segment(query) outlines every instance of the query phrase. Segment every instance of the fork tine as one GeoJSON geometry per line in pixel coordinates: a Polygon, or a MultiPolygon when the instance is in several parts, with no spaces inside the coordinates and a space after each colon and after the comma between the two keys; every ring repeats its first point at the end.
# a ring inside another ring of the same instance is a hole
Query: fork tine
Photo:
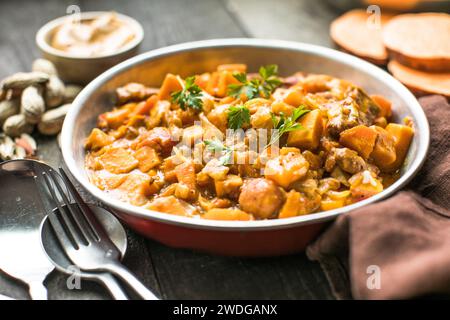
{"type": "MultiPolygon", "coordinates": [[[[76,230],[72,222],[69,218],[65,209],[71,206],[69,202],[65,202],[66,208],[64,208],[62,207],[58,198],[53,188],[48,172],[43,172],[42,174],[52,197],[52,198],[57,206],[58,211],[60,216],[64,222],[65,227],[66,227],[77,248],[78,249],[82,244],[86,245],[88,243],[82,239],[81,239],[79,231],[76,230]]],[[[61,224],[60,224],[62,228],[64,233],[68,233],[61,224]]],[[[57,219],[55,212],[53,216],[57,219]]],[[[63,199],[63,201],[68,199],[67,198],[63,199]]],[[[58,184],[54,182],[56,186],[58,184]]]]}
{"type": "Polygon", "coordinates": [[[72,183],[63,169],[59,168],[63,180],[68,187],[69,191],[78,205],[86,221],[90,226],[91,229],[96,236],[98,241],[110,241],[109,237],[103,227],[99,222],[91,210],[86,204],[72,183]]]}
{"type": "MultiPolygon", "coordinates": [[[[54,211],[50,211],[47,215],[50,223],[55,232],[55,234],[62,246],[66,248],[74,247],[74,248],[78,249],[78,246],[75,240],[67,234],[58,218],[55,214],[54,211]]],[[[43,184],[38,182],[37,176],[35,176],[35,182],[38,187],[39,192],[43,198],[47,197],[47,195],[42,188],[45,186],[43,184]]],[[[42,180],[43,179],[45,178],[42,176],[42,180]]],[[[42,172],[41,175],[43,175],[43,174],[42,172]]]]}
{"type": "Polygon", "coordinates": [[[72,219],[76,224],[80,233],[81,233],[86,244],[88,244],[90,239],[96,240],[95,234],[89,231],[91,229],[89,225],[83,221],[85,220],[80,218],[80,214],[79,209],[75,210],[71,203],[67,197],[58,179],[57,172],[53,171],[54,170],[49,170],[54,184],[58,190],[64,203],[72,218],[72,219]]]}

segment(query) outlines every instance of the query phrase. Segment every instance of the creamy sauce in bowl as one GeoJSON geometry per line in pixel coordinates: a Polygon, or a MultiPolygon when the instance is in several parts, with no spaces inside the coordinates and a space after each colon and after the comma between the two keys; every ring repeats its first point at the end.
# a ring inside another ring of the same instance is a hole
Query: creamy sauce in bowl
{"type": "Polygon", "coordinates": [[[82,57],[94,57],[103,56],[116,53],[122,49],[135,39],[137,35],[133,27],[126,21],[120,18],[113,12],[111,13],[105,13],[91,19],[85,19],[78,21],[72,17],[68,18],[56,28],[51,37],[49,43],[51,47],[71,55],[82,57]]]}

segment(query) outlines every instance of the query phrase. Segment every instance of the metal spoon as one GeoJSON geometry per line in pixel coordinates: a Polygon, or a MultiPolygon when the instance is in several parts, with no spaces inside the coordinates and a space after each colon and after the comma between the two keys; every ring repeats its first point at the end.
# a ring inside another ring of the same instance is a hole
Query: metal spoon
{"type": "MultiPolygon", "coordinates": [[[[75,270],[73,264],[66,256],[57,239],[55,236],[47,218],[45,218],[41,226],[41,240],[42,246],[48,257],[59,271],[73,276],[75,270]]],[[[122,258],[126,252],[127,244],[127,240],[126,233],[119,221],[108,211],[100,207],[90,205],[90,207],[105,229],[113,243],[114,243],[121,253],[122,258]]],[[[76,270],[76,275],[84,279],[99,282],[105,286],[116,300],[126,300],[128,299],[126,295],[115,278],[110,273],[92,273],[76,270]]]]}
{"type": "Polygon", "coordinates": [[[29,292],[32,299],[47,300],[47,291],[43,283],[47,276],[54,268],[53,264],[47,258],[40,245],[40,225],[45,215],[42,199],[35,185],[34,176],[37,172],[41,172],[46,165],[38,161],[26,160],[12,160],[0,164],[0,269],[9,275],[26,283],[29,287],[29,292]]]}
{"type": "Polygon", "coordinates": [[[15,300],[15,299],[4,295],[0,294],[0,300],[15,300]]]}

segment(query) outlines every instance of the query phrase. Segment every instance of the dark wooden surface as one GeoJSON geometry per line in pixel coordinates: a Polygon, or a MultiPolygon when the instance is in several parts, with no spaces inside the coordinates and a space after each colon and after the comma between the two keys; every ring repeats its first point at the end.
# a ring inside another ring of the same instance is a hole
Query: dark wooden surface
{"type": "MultiPolygon", "coordinates": [[[[164,0],[156,1],[134,0],[68,1],[56,0],[26,1],[0,1],[0,79],[14,72],[29,70],[33,59],[40,56],[33,38],[39,27],[49,20],[65,14],[68,5],[78,4],[82,11],[113,10],[135,17],[144,25],[145,35],[142,51],[182,42],[215,38],[244,37],[273,38],[309,42],[329,46],[328,23],[338,14],[325,1],[291,0],[272,1],[266,0],[164,0]]],[[[270,258],[248,259],[222,257],[184,250],[170,248],[151,240],[144,239],[128,230],[129,248],[124,263],[149,287],[164,299],[333,299],[324,274],[317,264],[309,261],[304,254],[270,258]]],[[[82,282],[82,290],[68,290],[66,286],[66,276],[54,271],[46,282],[50,299],[109,299],[108,295],[104,289],[93,283],[82,282]]],[[[39,157],[53,166],[62,165],[62,157],[54,138],[46,138],[37,136],[39,145],[39,157]]],[[[0,272],[0,294],[27,300],[26,288],[0,272]]]]}

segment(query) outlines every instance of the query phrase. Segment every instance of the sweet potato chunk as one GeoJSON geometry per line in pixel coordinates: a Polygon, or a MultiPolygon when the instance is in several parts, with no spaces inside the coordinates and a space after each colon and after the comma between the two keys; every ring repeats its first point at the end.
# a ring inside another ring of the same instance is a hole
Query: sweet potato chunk
{"type": "Polygon", "coordinates": [[[198,199],[199,204],[203,210],[208,211],[215,208],[228,208],[232,206],[232,203],[230,199],[224,198],[218,198],[216,197],[212,199],[207,199],[207,198],[200,195],[198,199]]]}
{"type": "Polygon", "coordinates": [[[148,146],[145,146],[137,150],[134,156],[139,162],[138,166],[140,170],[144,173],[157,166],[161,163],[161,160],[158,155],[156,151],[152,148],[148,146]]]}
{"type": "Polygon", "coordinates": [[[99,129],[98,128],[94,128],[87,139],[85,144],[85,148],[95,150],[111,144],[114,142],[114,138],[105,133],[99,129]]]}
{"type": "Polygon", "coordinates": [[[351,200],[354,202],[360,201],[366,199],[383,191],[383,186],[379,179],[376,178],[373,173],[372,173],[367,170],[359,173],[353,176],[349,179],[350,185],[351,200]]]}
{"type": "Polygon", "coordinates": [[[195,77],[195,81],[194,83],[204,90],[206,90],[206,88],[209,82],[211,77],[211,73],[207,72],[208,73],[203,73],[195,77]]]}
{"type": "Polygon", "coordinates": [[[290,184],[304,177],[309,169],[309,163],[300,153],[290,152],[285,155],[281,155],[273,159],[268,160],[265,167],[264,174],[266,178],[271,180],[275,182],[279,185],[285,188],[289,187],[290,184]]]}
{"type": "Polygon", "coordinates": [[[104,175],[106,174],[102,173],[106,171],[96,171],[91,177],[91,182],[93,183],[102,190],[111,190],[117,188],[126,180],[127,176],[126,174],[110,175],[111,174],[104,175]]]}
{"type": "Polygon", "coordinates": [[[394,162],[396,158],[396,153],[394,145],[394,140],[391,134],[384,129],[380,127],[376,126],[371,126],[378,134],[376,142],[373,150],[370,156],[373,160],[376,165],[380,167],[385,166],[383,165],[388,165],[394,162]]]}
{"type": "Polygon", "coordinates": [[[176,188],[175,193],[176,196],[185,200],[192,200],[197,198],[198,194],[196,183],[196,177],[195,166],[193,162],[189,161],[181,164],[175,167],[175,172],[178,182],[179,182],[176,188]]]}
{"type": "Polygon", "coordinates": [[[130,151],[126,150],[122,148],[112,148],[109,149],[99,157],[99,160],[105,170],[109,172],[114,174],[127,173],[134,169],[138,166],[139,162],[138,160],[134,158],[130,151]]]}
{"type": "Polygon", "coordinates": [[[126,197],[129,202],[134,205],[138,206],[142,206],[148,201],[147,197],[154,193],[155,190],[150,186],[150,182],[151,178],[147,175],[139,174],[128,174],[126,178],[117,188],[122,196],[126,197]]]}
{"type": "Polygon", "coordinates": [[[138,174],[129,174],[124,176],[127,178],[118,186],[119,189],[129,196],[133,194],[149,195],[148,190],[149,192],[148,186],[150,182],[150,178],[148,175],[138,174]]]}
{"type": "Polygon", "coordinates": [[[219,72],[213,72],[210,77],[208,82],[206,86],[206,91],[211,95],[215,96],[217,92],[217,90],[220,74],[219,72]]]}
{"type": "Polygon", "coordinates": [[[378,95],[371,95],[370,98],[378,105],[380,109],[380,113],[377,115],[380,117],[390,118],[392,114],[391,102],[382,96],[378,95]]]}
{"type": "Polygon", "coordinates": [[[301,129],[289,132],[287,143],[288,146],[292,146],[309,149],[314,149],[318,147],[322,133],[323,129],[323,123],[321,113],[319,108],[308,113],[301,118],[300,122],[304,129],[301,129]]]}
{"type": "Polygon", "coordinates": [[[159,91],[158,96],[159,100],[166,100],[170,99],[171,94],[174,92],[182,90],[182,86],[181,81],[182,81],[178,76],[168,73],[170,74],[167,74],[163,82],[159,91]]]}
{"type": "Polygon", "coordinates": [[[221,72],[222,71],[240,72],[241,73],[246,72],[247,68],[248,67],[244,64],[222,64],[217,67],[217,71],[221,72]]]}
{"type": "Polygon", "coordinates": [[[280,218],[284,218],[295,217],[295,216],[307,214],[304,203],[306,201],[305,197],[303,197],[301,193],[294,190],[292,190],[286,195],[286,200],[280,212],[278,217],[280,218]]]}
{"type": "Polygon", "coordinates": [[[193,162],[189,161],[176,166],[175,171],[176,176],[177,178],[180,183],[184,183],[186,185],[190,188],[195,189],[196,187],[196,179],[195,166],[193,162]]]}
{"type": "Polygon", "coordinates": [[[150,97],[145,101],[143,101],[137,104],[133,109],[131,113],[132,116],[141,115],[145,115],[149,114],[150,110],[155,106],[158,100],[158,96],[156,95],[154,95],[150,97]]]}
{"type": "Polygon", "coordinates": [[[284,93],[283,102],[295,107],[297,107],[301,105],[303,101],[304,93],[300,87],[294,87],[289,89],[284,93]]]}
{"type": "Polygon", "coordinates": [[[220,73],[219,71],[219,76],[217,86],[215,93],[217,93],[215,95],[219,97],[225,97],[228,91],[228,86],[231,84],[237,84],[240,82],[233,76],[233,72],[229,71],[221,71],[220,73]]]}
{"type": "Polygon", "coordinates": [[[193,206],[186,202],[173,196],[166,197],[160,197],[155,199],[149,203],[146,207],[148,209],[160,212],[168,213],[176,215],[191,217],[192,216],[198,214],[198,210],[193,206]]]}
{"type": "Polygon", "coordinates": [[[204,214],[202,216],[203,219],[218,220],[244,221],[254,220],[253,219],[252,215],[249,214],[243,211],[238,209],[226,208],[214,208],[209,210],[204,214]]]}
{"type": "Polygon", "coordinates": [[[357,151],[364,159],[368,159],[374,148],[377,137],[378,136],[377,131],[364,125],[360,125],[355,127],[348,129],[340,133],[340,137],[339,142],[344,146],[353,150],[357,151]]]}
{"type": "Polygon", "coordinates": [[[387,124],[386,131],[388,132],[393,136],[394,140],[394,145],[396,153],[396,159],[392,164],[380,166],[384,172],[393,172],[400,168],[404,162],[409,149],[410,144],[412,140],[414,133],[413,129],[411,127],[393,123],[387,124]]]}
{"type": "Polygon", "coordinates": [[[282,113],[287,116],[291,116],[293,112],[296,108],[293,106],[284,102],[280,101],[276,101],[272,103],[271,108],[272,113],[278,114],[282,113]]]}
{"type": "Polygon", "coordinates": [[[216,127],[223,132],[225,132],[227,128],[228,118],[228,113],[229,105],[223,104],[225,105],[220,105],[215,108],[207,115],[207,119],[216,127]]]}
{"type": "Polygon", "coordinates": [[[339,192],[337,191],[328,191],[326,195],[321,201],[321,210],[325,211],[340,208],[348,204],[349,198],[351,194],[349,190],[339,192]]]}
{"type": "Polygon", "coordinates": [[[216,193],[218,197],[222,197],[227,196],[233,198],[237,198],[237,197],[239,193],[239,188],[243,185],[243,181],[241,177],[237,175],[228,175],[225,180],[215,180],[215,187],[216,193]]]}

